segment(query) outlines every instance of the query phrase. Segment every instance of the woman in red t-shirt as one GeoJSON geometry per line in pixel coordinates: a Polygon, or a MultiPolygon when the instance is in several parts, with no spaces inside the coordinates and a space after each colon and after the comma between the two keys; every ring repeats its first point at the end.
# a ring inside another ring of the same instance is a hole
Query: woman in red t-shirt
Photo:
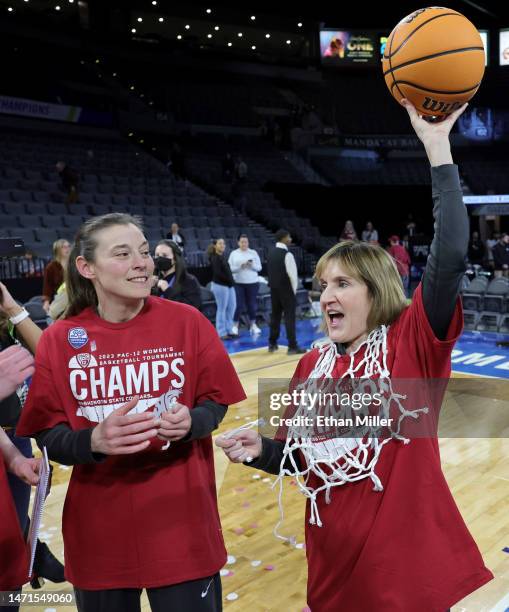
{"type": "MultiPolygon", "coordinates": [[[[39,479],[38,473],[40,460],[24,457],[11,441],[1,427],[0,429],[0,582],[0,591],[16,590],[28,581],[28,554],[6,475],[6,469],[28,484],[35,485],[39,479]]],[[[14,393],[20,384],[34,373],[33,358],[29,352],[20,346],[12,346],[0,352],[0,401],[14,393]]]]}
{"type": "Polygon", "coordinates": [[[228,356],[212,325],[196,308],[150,295],[154,265],[139,219],[116,212],[88,220],[79,231],[68,263],[66,285],[70,304],[63,318],[45,330],[37,348],[35,373],[17,431],[18,435],[35,437],[39,446],[46,446],[49,458],[74,467],[67,492],[62,521],[65,552],[65,576],[75,587],[78,610],[85,612],[139,612],[141,589],[146,588],[152,610],[191,610],[213,612],[221,609],[220,569],[227,560],[217,508],[211,435],[230,405],[246,398],[228,356]]]}
{"type": "MultiPolygon", "coordinates": [[[[401,281],[393,259],[379,246],[348,241],[331,248],[317,264],[316,275],[322,285],[321,305],[328,338],[300,360],[290,390],[309,392],[334,391],[355,387],[368,392],[374,388],[381,400],[377,417],[388,417],[388,426],[360,426],[347,425],[346,434],[322,430],[317,436],[318,418],[309,426],[294,425],[298,418],[313,415],[306,400],[296,398],[287,432],[280,431],[274,440],[247,431],[216,440],[230,458],[280,476],[292,475],[303,494],[307,496],[306,547],[308,563],[308,603],[313,611],[442,612],[492,578],[453,500],[441,468],[436,426],[445,387],[451,371],[450,353],[462,330],[462,310],[458,294],[468,242],[468,218],[462,199],[457,167],[453,165],[448,135],[462,108],[440,123],[429,123],[418,116],[413,106],[404,101],[414,129],[425,147],[431,166],[435,223],[435,235],[423,280],[414,293],[412,304],[407,306],[401,281]]],[[[347,407],[355,417],[358,407],[347,407]]]]}

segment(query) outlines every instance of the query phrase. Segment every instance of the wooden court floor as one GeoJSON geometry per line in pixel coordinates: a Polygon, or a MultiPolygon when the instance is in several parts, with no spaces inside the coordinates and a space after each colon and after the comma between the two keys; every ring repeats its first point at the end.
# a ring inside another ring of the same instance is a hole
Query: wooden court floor
{"type": "MultiPolygon", "coordinates": [[[[296,537],[297,547],[293,547],[275,538],[272,532],[279,518],[277,491],[270,488],[276,477],[239,465],[231,465],[218,449],[216,453],[216,471],[219,505],[225,539],[230,559],[222,573],[224,609],[233,612],[254,612],[277,611],[300,612],[306,608],[306,569],[304,541],[304,500],[290,480],[285,481],[284,494],[285,519],[282,533],[296,537]]],[[[509,606],[509,554],[503,550],[509,543],[509,430],[499,437],[473,439],[449,438],[440,440],[443,468],[457,504],[483,555],[486,565],[495,573],[495,579],[452,608],[453,612],[504,612],[509,606]]],[[[284,349],[270,355],[264,348],[231,355],[248,397],[247,401],[230,408],[220,428],[220,433],[257,418],[258,378],[290,378],[299,358],[287,356],[284,349]]],[[[42,538],[49,543],[55,554],[62,560],[61,515],[70,469],[55,465],[52,493],[48,499],[43,521],[42,538]]],[[[469,408],[473,412],[483,410],[484,398],[480,396],[469,408]]],[[[69,589],[70,585],[54,585],[48,582],[42,589],[51,591],[69,589]]],[[[55,610],[54,606],[29,606],[22,610],[55,610]]],[[[509,419],[509,396],[505,424],[494,423],[499,432],[509,419]]],[[[142,597],[142,610],[150,611],[147,599],[142,597]]],[[[69,607],[59,606],[55,609],[68,611],[69,607]]]]}

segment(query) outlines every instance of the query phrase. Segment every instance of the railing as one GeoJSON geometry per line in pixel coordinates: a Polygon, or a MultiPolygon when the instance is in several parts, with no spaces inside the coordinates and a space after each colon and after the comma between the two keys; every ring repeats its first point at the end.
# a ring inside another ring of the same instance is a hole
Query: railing
{"type": "Polygon", "coordinates": [[[0,258],[0,279],[10,279],[33,278],[42,277],[46,266],[50,259],[39,258],[13,257],[11,258],[0,258]]]}

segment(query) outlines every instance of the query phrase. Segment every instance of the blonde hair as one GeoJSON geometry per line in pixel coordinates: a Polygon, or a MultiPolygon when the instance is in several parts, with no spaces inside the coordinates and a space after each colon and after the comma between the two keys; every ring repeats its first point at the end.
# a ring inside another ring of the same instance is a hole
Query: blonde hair
{"type": "Polygon", "coordinates": [[[65,244],[70,244],[68,240],[64,239],[58,239],[53,243],[52,247],[53,255],[53,259],[57,261],[62,265],[63,265],[61,253],[61,251],[65,244]]]}
{"type": "MultiPolygon", "coordinates": [[[[351,241],[343,241],[331,248],[318,261],[315,272],[315,277],[320,278],[329,263],[336,262],[351,276],[366,285],[372,302],[367,322],[367,329],[368,333],[380,325],[390,325],[400,314],[407,304],[400,275],[392,257],[380,246],[367,243],[351,241]]],[[[325,332],[328,328],[322,328],[325,332]]]]}

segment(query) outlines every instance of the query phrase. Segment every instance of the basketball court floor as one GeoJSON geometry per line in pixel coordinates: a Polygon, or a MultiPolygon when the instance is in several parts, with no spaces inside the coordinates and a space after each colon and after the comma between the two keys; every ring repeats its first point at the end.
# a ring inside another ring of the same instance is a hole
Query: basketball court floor
{"type": "MultiPolygon", "coordinates": [[[[483,555],[486,564],[494,573],[495,579],[453,607],[453,612],[509,612],[509,395],[503,385],[509,385],[509,348],[497,347],[497,341],[509,339],[492,334],[465,332],[453,352],[453,376],[478,381],[465,401],[456,398],[459,409],[446,418],[454,420],[466,415],[475,421],[479,414],[483,422],[482,435],[486,437],[440,438],[440,444],[443,468],[457,504],[483,555]],[[486,416],[488,403],[498,406],[497,421],[486,416]]],[[[224,609],[233,612],[254,612],[277,611],[300,612],[306,609],[306,570],[304,536],[304,498],[290,478],[286,480],[284,488],[285,519],[281,533],[296,537],[297,547],[292,547],[275,538],[272,532],[279,518],[277,493],[272,487],[275,477],[241,465],[230,464],[220,450],[216,449],[216,471],[219,506],[228,554],[228,563],[222,571],[224,609]]],[[[218,434],[258,418],[258,382],[260,378],[290,378],[300,356],[287,356],[283,334],[279,351],[271,354],[267,353],[268,329],[257,338],[252,338],[244,331],[239,340],[226,342],[227,347],[248,397],[245,401],[229,408],[218,434]]],[[[41,537],[62,560],[61,513],[71,468],[55,465],[52,491],[46,506],[41,537]]],[[[305,348],[320,336],[318,318],[298,322],[298,341],[305,348]]],[[[25,610],[67,610],[72,608],[61,606],[29,606],[25,610]]],[[[71,589],[70,584],[57,585],[47,582],[42,589],[51,591],[71,589]]],[[[145,595],[142,600],[143,611],[150,611],[145,595]]]]}

